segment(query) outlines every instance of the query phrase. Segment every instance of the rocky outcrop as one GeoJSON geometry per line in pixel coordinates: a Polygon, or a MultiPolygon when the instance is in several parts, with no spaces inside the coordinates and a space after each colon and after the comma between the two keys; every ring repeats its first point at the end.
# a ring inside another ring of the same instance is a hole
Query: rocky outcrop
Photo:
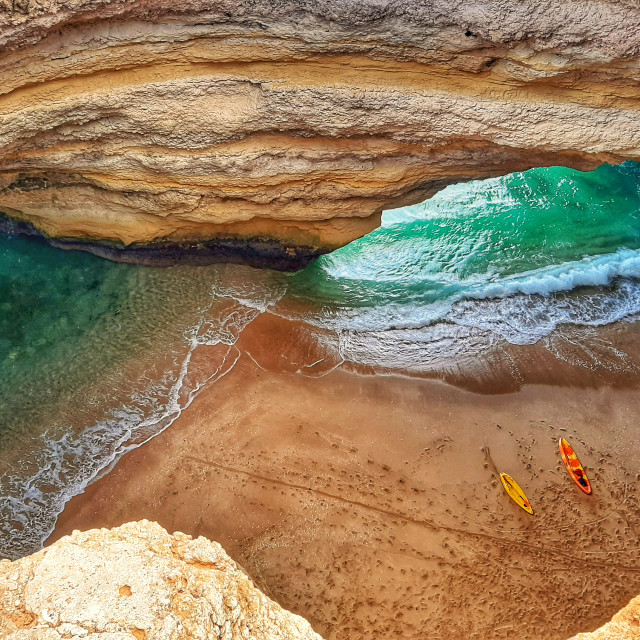
{"type": "Polygon", "coordinates": [[[611,621],[593,632],[589,633],[582,633],[578,634],[569,640],[640,640],[640,595],[632,600],[629,604],[613,617],[611,621]]]}
{"type": "Polygon", "coordinates": [[[585,169],[630,158],[640,159],[639,76],[640,8],[635,0],[409,0],[187,0],[178,3],[165,0],[0,0],[0,212],[29,222],[53,237],[94,239],[117,243],[182,242],[252,238],[312,252],[334,248],[376,227],[382,208],[422,200],[448,183],[545,165],[562,164],[585,169]]]}
{"type": "Polygon", "coordinates": [[[157,524],[143,521],[127,524],[112,530],[92,530],[63,538],[47,549],[12,563],[6,560],[0,561],[0,636],[5,640],[60,640],[64,638],[82,638],[86,640],[203,640],[211,638],[267,640],[322,640],[305,620],[284,610],[260,592],[217,543],[202,538],[194,539],[181,533],[170,535],[157,524]]]}
{"type": "MultiPolygon", "coordinates": [[[[95,529],[62,538],[44,550],[16,561],[0,560],[0,636],[5,640],[54,640],[71,639],[98,640],[192,640],[215,638],[230,640],[322,640],[306,620],[283,609],[260,592],[217,543],[201,537],[195,539],[178,532],[171,535],[156,523],[141,520],[112,529],[95,529]]],[[[640,596],[633,600],[608,623],[594,632],[577,634],[570,640],[640,640],[640,596]]]]}

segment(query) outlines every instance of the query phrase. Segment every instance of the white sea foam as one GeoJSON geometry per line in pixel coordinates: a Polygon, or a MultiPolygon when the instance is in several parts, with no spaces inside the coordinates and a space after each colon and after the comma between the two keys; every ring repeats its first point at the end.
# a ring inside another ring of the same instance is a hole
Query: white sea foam
{"type": "Polygon", "coordinates": [[[181,355],[177,355],[173,366],[160,381],[150,379],[132,394],[127,404],[113,409],[101,420],[78,433],[66,425],[57,425],[58,437],[43,433],[31,460],[6,472],[0,478],[0,557],[19,558],[38,549],[53,531],[57,518],[69,500],[112,466],[125,453],[140,446],[169,427],[192,402],[202,388],[227,374],[238,360],[239,352],[234,345],[243,329],[260,314],[257,303],[252,306],[235,303],[219,306],[220,295],[204,310],[199,323],[184,332],[181,355]],[[203,368],[192,367],[195,354],[201,346],[225,345],[219,364],[203,368]]]}
{"type": "Polygon", "coordinates": [[[552,331],[554,327],[563,322],[578,324],[605,324],[639,312],[636,287],[630,283],[636,278],[640,278],[640,250],[623,249],[613,254],[586,258],[582,260],[493,280],[463,283],[456,293],[443,300],[423,302],[417,298],[369,307],[324,308],[321,312],[305,315],[305,321],[320,327],[337,331],[346,330],[366,332],[400,329],[420,329],[441,321],[498,331],[507,340],[522,344],[533,342],[552,331]],[[573,298],[571,303],[560,294],[590,287],[609,288],[615,280],[629,280],[608,302],[610,294],[608,290],[601,295],[573,298]],[[522,322],[522,333],[518,328],[517,322],[522,322]],[[521,334],[529,336],[523,343],[521,334]]]}
{"type": "Polygon", "coordinates": [[[469,364],[483,357],[496,347],[507,343],[523,345],[536,343],[543,339],[545,347],[562,360],[570,357],[562,355],[571,341],[573,364],[590,368],[601,365],[606,359],[606,369],[629,368],[625,354],[617,353],[612,345],[600,345],[598,336],[590,329],[626,319],[638,319],[640,312],[640,284],[639,280],[623,279],[610,288],[552,294],[547,296],[522,294],[485,300],[467,300],[454,304],[442,319],[420,327],[367,330],[342,329],[336,331],[340,341],[340,355],[344,360],[367,366],[418,373],[442,372],[456,365],[469,364]],[[566,332],[565,327],[572,327],[571,339],[566,332]],[[598,356],[606,350],[606,358],[598,356]]]}
{"type": "Polygon", "coordinates": [[[371,332],[343,331],[339,333],[340,347],[340,355],[343,360],[370,367],[417,373],[429,373],[444,370],[456,362],[470,361],[488,352],[495,344],[497,338],[489,331],[446,323],[439,323],[422,329],[403,329],[371,332]]]}
{"type": "Polygon", "coordinates": [[[581,260],[502,278],[493,282],[479,284],[466,293],[466,297],[481,299],[513,296],[518,293],[547,295],[561,291],[570,291],[579,287],[594,286],[605,286],[611,284],[616,277],[640,277],[640,250],[620,249],[617,253],[588,257],[581,260]]]}
{"type": "Polygon", "coordinates": [[[523,287],[530,293],[514,290],[508,295],[485,298],[474,298],[417,306],[394,304],[373,308],[326,309],[319,313],[297,316],[301,320],[335,333],[339,339],[341,359],[363,365],[415,372],[431,372],[444,369],[453,363],[480,357],[501,342],[521,345],[532,344],[544,339],[552,351],[558,350],[550,339],[562,326],[595,327],[640,317],[640,280],[628,277],[614,278],[617,272],[634,273],[638,258],[634,255],[631,260],[620,258],[617,268],[591,269],[598,277],[586,277],[586,269],[570,283],[586,283],[591,286],[578,286],[568,291],[553,291],[554,276],[536,277],[546,294],[538,293],[536,287],[523,287]]]}

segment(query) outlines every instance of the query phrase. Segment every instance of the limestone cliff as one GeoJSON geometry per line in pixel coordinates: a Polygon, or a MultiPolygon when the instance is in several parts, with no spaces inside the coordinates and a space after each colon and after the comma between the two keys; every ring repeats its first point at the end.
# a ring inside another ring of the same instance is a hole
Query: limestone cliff
{"type": "Polygon", "coordinates": [[[54,237],[95,239],[127,244],[166,240],[177,242],[221,238],[257,238],[317,250],[332,249],[375,227],[382,207],[421,200],[448,183],[543,165],[564,164],[586,169],[604,163],[640,158],[640,65],[640,6],[633,0],[333,0],[0,0],[0,211],[29,222],[54,237]]]}
{"type": "Polygon", "coordinates": [[[629,604],[613,617],[611,621],[595,631],[591,633],[580,633],[569,640],[640,640],[640,596],[633,599],[629,604]]]}
{"type": "Polygon", "coordinates": [[[267,640],[322,640],[304,619],[286,611],[262,594],[218,545],[203,538],[194,539],[181,533],[170,535],[157,524],[144,521],[127,524],[112,530],[94,530],[65,537],[43,551],[14,562],[0,561],[0,636],[5,640],[60,640],[64,638],[82,638],[86,640],[203,640],[211,638],[267,640]]]}

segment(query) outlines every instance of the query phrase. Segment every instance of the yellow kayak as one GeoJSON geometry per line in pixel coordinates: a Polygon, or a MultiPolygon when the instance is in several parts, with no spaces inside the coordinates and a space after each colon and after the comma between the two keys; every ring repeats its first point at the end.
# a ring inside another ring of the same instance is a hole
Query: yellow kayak
{"type": "Polygon", "coordinates": [[[524,492],[514,479],[506,473],[500,473],[500,478],[506,492],[522,509],[531,514],[533,514],[533,510],[524,492]]]}

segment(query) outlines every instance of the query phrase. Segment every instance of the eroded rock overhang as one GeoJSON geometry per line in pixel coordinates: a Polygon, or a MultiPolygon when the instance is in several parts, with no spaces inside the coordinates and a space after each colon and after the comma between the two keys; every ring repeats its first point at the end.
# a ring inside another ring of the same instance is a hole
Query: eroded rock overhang
{"type": "Polygon", "coordinates": [[[205,247],[214,256],[217,247],[240,246],[246,241],[301,261],[344,244],[378,226],[381,209],[425,199],[449,183],[555,164],[585,169],[640,157],[639,79],[640,7],[633,1],[577,0],[434,0],[430,1],[356,0],[151,1],[75,0],[24,1],[0,12],[0,212],[29,223],[52,238],[103,242],[117,253],[119,247],[205,247]]]}

